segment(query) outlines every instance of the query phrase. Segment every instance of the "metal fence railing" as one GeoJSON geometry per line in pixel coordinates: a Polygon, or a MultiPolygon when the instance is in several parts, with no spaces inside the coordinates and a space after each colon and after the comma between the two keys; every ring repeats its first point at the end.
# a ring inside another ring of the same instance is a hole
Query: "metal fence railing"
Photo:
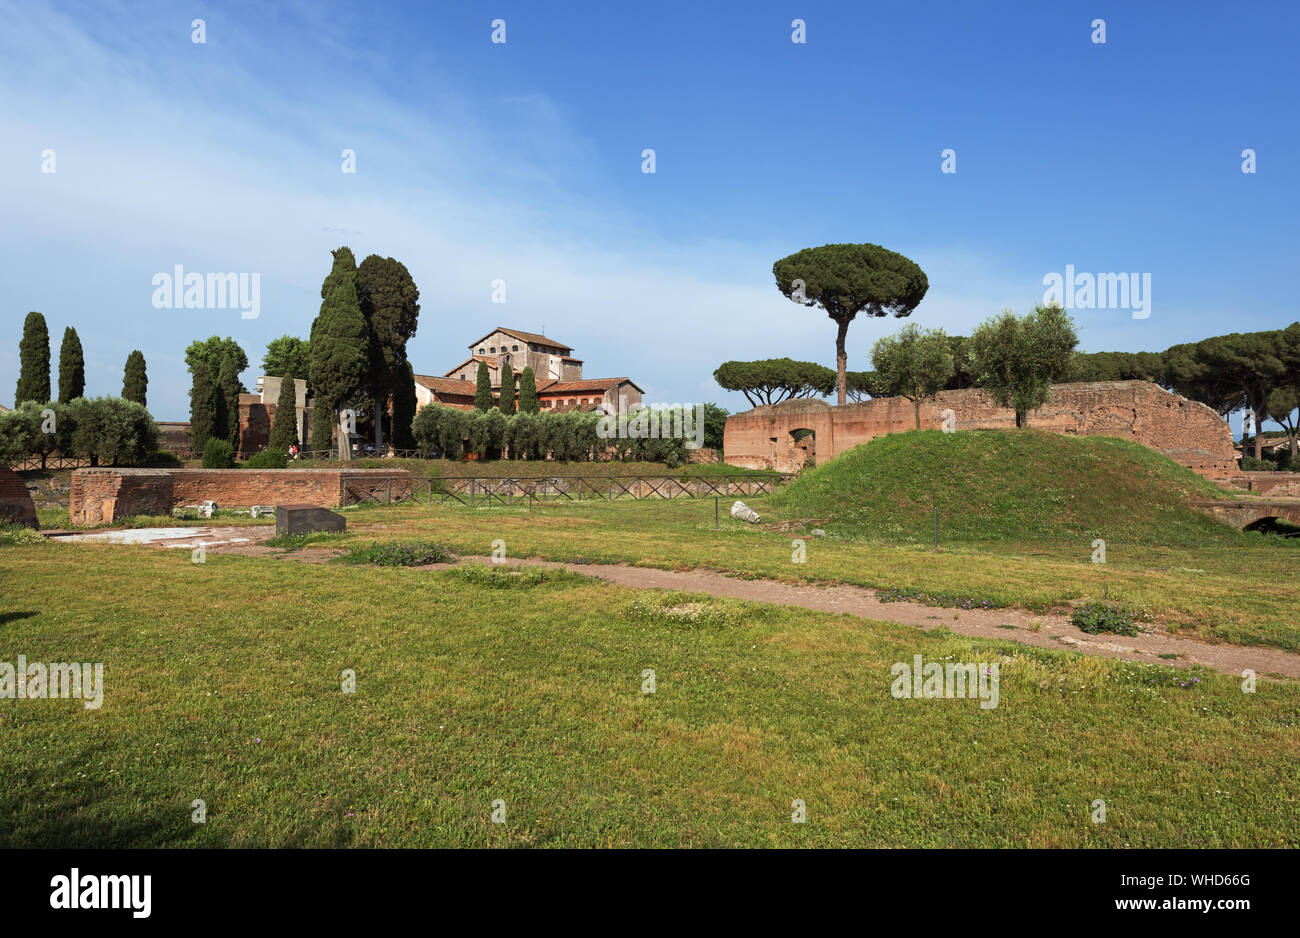
{"type": "Polygon", "coordinates": [[[792,474],[749,474],[737,473],[694,476],[645,475],[550,477],[520,479],[491,477],[441,477],[408,481],[402,479],[345,481],[345,503],[352,504],[367,502],[382,504],[416,503],[429,505],[453,503],[473,507],[495,504],[514,505],[519,503],[578,501],[614,501],[622,499],[732,497],[771,494],[780,485],[792,478],[792,474]]]}

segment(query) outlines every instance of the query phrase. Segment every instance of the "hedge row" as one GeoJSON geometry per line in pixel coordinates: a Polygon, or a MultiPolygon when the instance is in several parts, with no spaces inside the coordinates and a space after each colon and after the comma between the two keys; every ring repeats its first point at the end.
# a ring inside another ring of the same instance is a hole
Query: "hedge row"
{"type": "MultiPolygon", "coordinates": [[[[543,459],[548,457],[564,461],[585,461],[600,458],[632,459],[681,465],[685,456],[685,440],[678,438],[629,438],[626,434],[620,437],[602,439],[598,431],[603,418],[600,413],[579,411],[503,414],[498,410],[470,411],[434,404],[421,407],[414,420],[412,429],[418,447],[427,454],[455,460],[470,452],[480,458],[543,459]]],[[[634,417],[632,432],[636,433],[634,417]]]]}

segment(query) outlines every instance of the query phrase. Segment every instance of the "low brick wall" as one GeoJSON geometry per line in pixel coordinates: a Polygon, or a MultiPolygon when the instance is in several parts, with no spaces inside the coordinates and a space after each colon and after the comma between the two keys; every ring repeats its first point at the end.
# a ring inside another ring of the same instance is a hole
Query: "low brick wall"
{"type": "Polygon", "coordinates": [[[72,474],[69,507],[72,523],[80,525],[89,525],[139,515],[168,515],[172,506],[172,484],[169,470],[105,468],[76,469],[72,474]]]}
{"type": "Polygon", "coordinates": [[[1240,472],[1230,479],[1225,480],[1227,484],[1249,491],[1255,494],[1279,497],[1300,497],[1300,473],[1288,472],[1265,472],[1249,471],[1240,472]]]}
{"type": "Polygon", "coordinates": [[[243,469],[214,470],[202,469],[171,469],[174,505],[195,505],[211,499],[220,507],[244,507],[295,502],[304,502],[326,507],[335,507],[360,501],[362,492],[378,493],[380,500],[390,482],[396,495],[404,485],[406,495],[410,492],[411,478],[409,470],[360,470],[314,469],[255,470],[243,469]]]}
{"type": "Polygon", "coordinates": [[[367,496],[384,501],[390,490],[393,498],[409,496],[412,476],[408,470],[290,469],[281,470],[135,469],[81,469],[73,472],[69,514],[75,524],[93,524],[143,514],[168,514],[173,507],[214,501],[221,509],[303,502],[334,508],[363,500],[367,496]]]}
{"type": "Polygon", "coordinates": [[[0,466],[0,520],[35,528],[39,527],[34,504],[29,491],[20,476],[6,466],[0,466]]]}

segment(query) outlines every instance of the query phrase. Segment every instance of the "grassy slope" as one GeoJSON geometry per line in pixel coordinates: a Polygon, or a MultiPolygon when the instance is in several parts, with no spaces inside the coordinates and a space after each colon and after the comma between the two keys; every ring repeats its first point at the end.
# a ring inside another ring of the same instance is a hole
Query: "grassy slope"
{"type": "Polygon", "coordinates": [[[1132,665],[790,609],[710,602],[735,616],[729,624],[695,628],[632,617],[634,600],[662,604],[664,596],[571,579],[521,591],[483,590],[448,575],[214,555],[195,566],[187,552],[77,545],[0,548],[0,659],[104,661],[107,702],[95,713],[68,701],[0,701],[0,845],[344,845],[1289,846],[1300,846],[1296,777],[1284,769],[1300,755],[1300,686],[1263,682],[1254,696],[1241,693],[1238,679],[1132,665]],[[1003,661],[1000,707],[984,711],[971,700],[899,701],[889,696],[890,665],[920,652],[928,660],[1003,661]],[[640,694],[642,669],[657,670],[658,693],[640,694]],[[789,823],[794,798],[808,803],[808,824],[789,823]],[[340,693],[340,671],[357,670],[357,693],[340,693]],[[189,821],[195,797],[209,805],[206,825],[189,821]],[[507,803],[508,823],[489,823],[492,800],[507,803]],[[1106,800],[1107,823],[1090,823],[1091,802],[1106,800]]]}
{"type": "Polygon", "coordinates": [[[1045,539],[1090,543],[1092,539],[1153,544],[1224,543],[1237,537],[1228,528],[1187,507],[1187,499],[1225,497],[1215,485],[1148,448],[1134,442],[1104,437],[1074,437],[1038,431],[972,431],[948,434],[933,430],[891,434],[862,445],[796,479],[773,498],[773,506],[797,516],[826,517],[851,530],[899,541],[925,542],[933,536],[933,508],[940,511],[944,535],[951,540],[1045,539]]]}

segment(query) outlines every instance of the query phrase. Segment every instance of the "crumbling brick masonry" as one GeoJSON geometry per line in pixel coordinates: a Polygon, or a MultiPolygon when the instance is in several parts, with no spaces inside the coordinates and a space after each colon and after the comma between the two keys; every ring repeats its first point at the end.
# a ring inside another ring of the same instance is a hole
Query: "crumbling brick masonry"
{"type": "MultiPolygon", "coordinates": [[[[1054,385],[1049,403],[1028,415],[1028,425],[1043,430],[1080,435],[1103,435],[1135,440],[1208,477],[1222,479],[1239,476],[1230,429],[1212,409],[1140,380],[1054,385]]],[[[727,419],[724,443],[726,463],[747,468],[797,472],[810,460],[824,462],[878,436],[915,429],[914,404],[905,398],[893,397],[836,407],[819,400],[799,400],[761,406],[727,419]]],[[[922,429],[942,429],[946,409],[951,411],[951,424],[955,430],[1015,428],[1015,412],[998,406],[980,389],[943,392],[920,407],[922,429]]]]}

